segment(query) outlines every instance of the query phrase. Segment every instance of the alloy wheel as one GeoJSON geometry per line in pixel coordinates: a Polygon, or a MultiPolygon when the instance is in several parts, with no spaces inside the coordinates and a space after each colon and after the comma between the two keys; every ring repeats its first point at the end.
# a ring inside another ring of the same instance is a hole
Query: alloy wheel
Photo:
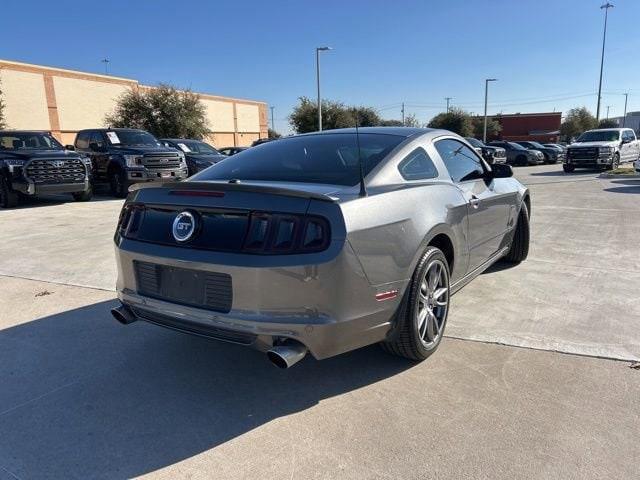
{"type": "Polygon", "coordinates": [[[443,262],[438,259],[434,259],[426,269],[421,281],[420,288],[417,298],[417,304],[415,309],[417,330],[421,341],[425,346],[429,347],[438,342],[443,332],[449,306],[450,291],[449,290],[449,279],[448,272],[443,262]]]}

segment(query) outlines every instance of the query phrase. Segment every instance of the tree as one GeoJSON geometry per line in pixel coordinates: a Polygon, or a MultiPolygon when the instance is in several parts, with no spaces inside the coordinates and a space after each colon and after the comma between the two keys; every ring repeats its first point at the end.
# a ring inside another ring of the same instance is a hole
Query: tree
{"type": "Polygon", "coordinates": [[[201,139],[210,132],[207,122],[205,108],[197,95],[189,90],[179,90],[170,85],[163,84],[155,88],[132,89],[122,95],[118,100],[113,113],[105,117],[105,123],[111,127],[118,128],[138,128],[146,130],[158,137],[201,139]]]}
{"type": "Polygon", "coordinates": [[[399,127],[404,126],[401,120],[395,120],[391,119],[393,120],[381,120],[379,124],[381,126],[388,126],[399,127]]]}
{"type": "Polygon", "coordinates": [[[277,139],[282,137],[282,135],[276,131],[270,128],[268,130],[268,138],[277,139]]]}
{"type": "Polygon", "coordinates": [[[353,119],[353,124],[350,126],[355,126],[356,122],[359,127],[381,126],[380,125],[382,121],[378,114],[376,110],[370,107],[365,107],[362,106],[358,107],[349,107],[348,112],[352,115],[353,119]]]}
{"type": "Polygon", "coordinates": [[[414,127],[419,128],[423,126],[416,116],[415,114],[410,114],[405,117],[404,124],[404,126],[409,127],[414,127]]]}
{"type": "Polygon", "coordinates": [[[473,132],[473,127],[470,115],[458,108],[453,108],[448,112],[444,112],[437,115],[428,123],[428,127],[448,130],[465,137],[467,136],[471,136],[473,132]]]}
{"type": "MultiPolygon", "coordinates": [[[[304,133],[318,131],[318,115],[316,102],[313,101],[306,97],[300,97],[299,102],[289,117],[290,124],[297,133],[304,133]]],[[[325,100],[322,100],[322,125],[323,129],[329,129],[355,127],[355,119],[353,114],[353,110],[349,110],[343,103],[325,100]]]]}
{"type": "Polygon", "coordinates": [[[560,132],[563,137],[568,140],[576,137],[583,132],[597,127],[598,123],[593,115],[588,111],[586,107],[572,108],[567,114],[564,121],[562,122],[560,132]]]}
{"type": "MultiPolygon", "coordinates": [[[[497,120],[487,117],[487,140],[493,139],[498,137],[502,129],[501,124],[497,120]]],[[[480,139],[482,139],[484,134],[484,116],[475,116],[472,118],[473,132],[473,137],[480,139]]]]}
{"type": "Polygon", "coordinates": [[[616,120],[610,119],[602,119],[598,124],[598,128],[617,128],[620,126],[616,120]]]}
{"type": "Polygon", "coordinates": [[[5,128],[6,126],[4,116],[4,103],[2,98],[2,94],[1,85],[0,86],[0,129],[5,128]]]}

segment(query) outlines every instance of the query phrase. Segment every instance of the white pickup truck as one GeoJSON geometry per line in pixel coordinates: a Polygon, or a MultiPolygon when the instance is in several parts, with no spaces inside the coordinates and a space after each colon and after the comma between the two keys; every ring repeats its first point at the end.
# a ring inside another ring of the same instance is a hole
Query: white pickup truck
{"type": "Polygon", "coordinates": [[[573,143],[568,147],[562,169],[566,172],[572,172],[577,168],[583,167],[590,168],[598,168],[606,170],[615,169],[622,162],[634,162],[640,159],[640,142],[636,137],[634,130],[627,128],[610,128],[608,129],[599,129],[586,131],[573,143]]]}

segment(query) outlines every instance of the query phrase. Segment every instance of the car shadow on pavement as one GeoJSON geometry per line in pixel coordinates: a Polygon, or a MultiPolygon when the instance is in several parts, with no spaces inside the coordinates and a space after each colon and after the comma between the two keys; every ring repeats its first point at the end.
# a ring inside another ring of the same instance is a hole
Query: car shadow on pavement
{"type": "MultiPolygon", "coordinates": [[[[29,209],[56,206],[68,203],[76,203],[70,195],[53,195],[49,196],[44,196],[32,197],[22,196],[17,207],[13,207],[11,210],[29,209]]],[[[114,197],[96,195],[88,202],[80,202],[83,203],[90,203],[108,201],[119,200],[114,197]]]]}
{"type": "Polygon", "coordinates": [[[640,194],[640,184],[636,184],[632,186],[623,186],[619,187],[605,188],[604,191],[616,193],[636,194],[640,194]]]}
{"type": "Polygon", "coordinates": [[[531,173],[530,176],[551,177],[570,177],[592,175],[600,172],[600,170],[585,170],[575,171],[571,173],[566,173],[562,170],[561,166],[560,169],[556,171],[536,172],[531,173]]]}
{"type": "Polygon", "coordinates": [[[19,478],[130,478],[165,467],[213,448],[275,419],[312,407],[322,400],[380,381],[412,367],[413,363],[389,355],[373,346],[319,362],[309,356],[290,370],[279,370],[267,362],[265,355],[254,350],[177,333],[140,322],[125,327],[115,322],[108,313],[116,301],[107,301],[0,330],[0,466],[19,478]]]}
{"type": "Polygon", "coordinates": [[[640,178],[634,178],[636,179],[630,178],[632,179],[626,179],[614,180],[610,183],[625,185],[640,186],[640,178]]]}

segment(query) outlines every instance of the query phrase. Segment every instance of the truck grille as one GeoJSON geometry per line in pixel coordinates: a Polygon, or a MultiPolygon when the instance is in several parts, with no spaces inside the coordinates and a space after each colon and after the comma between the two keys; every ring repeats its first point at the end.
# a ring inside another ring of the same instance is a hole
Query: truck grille
{"type": "Polygon", "coordinates": [[[567,158],[576,159],[596,159],[598,156],[598,147],[575,147],[568,149],[567,154],[567,158]]]}
{"type": "Polygon", "coordinates": [[[180,157],[176,154],[169,153],[167,154],[149,154],[143,156],[143,164],[146,168],[151,170],[158,169],[176,169],[180,167],[181,163],[180,157]]]}
{"type": "Polygon", "coordinates": [[[231,276],[227,274],[186,269],[144,262],[134,261],[134,266],[138,292],[142,295],[167,301],[210,310],[227,314],[231,309],[232,303],[232,287],[231,276]]]}
{"type": "Polygon", "coordinates": [[[36,159],[27,164],[25,172],[26,177],[37,184],[75,183],[84,182],[86,177],[86,170],[83,162],[79,159],[36,159]]]}

